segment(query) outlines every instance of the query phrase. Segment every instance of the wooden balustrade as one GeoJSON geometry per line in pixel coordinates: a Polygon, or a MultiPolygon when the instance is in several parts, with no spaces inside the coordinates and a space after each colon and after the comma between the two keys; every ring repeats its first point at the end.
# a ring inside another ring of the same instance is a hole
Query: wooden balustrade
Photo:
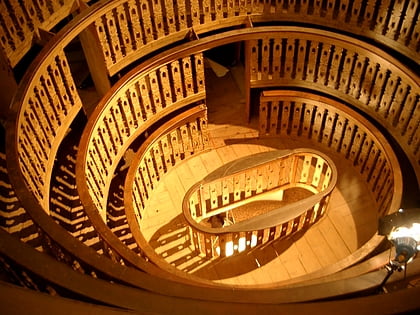
{"type": "Polygon", "coordinates": [[[141,227],[141,220],[144,215],[143,210],[147,205],[148,198],[152,195],[161,178],[174,166],[181,161],[186,159],[193,154],[196,154],[209,148],[207,129],[207,120],[206,107],[203,105],[187,111],[181,117],[177,117],[171,120],[156,131],[145,143],[139,150],[133,162],[126,180],[126,184],[125,191],[132,191],[132,194],[127,197],[129,201],[125,202],[125,206],[133,209],[139,224],[141,227]]]}
{"type": "Polygon", "coordinates": [[[134,238],[139,246],[152,261],[160,267],[185,277],[186,275],[173,268],[169,265],[150,248],[150,245],[144,237],[141,230],[144,222],[153,215],[149,212],[148,205],[148,200],[153,193],[160,181],[171,168],[192,155],[198,154],[210,148],[207,129],[207,110],[204,104],[185,111],[180,115],[176,116],[161,126],[153,133],[149,137],[141,146],[134,157],[132,161],[126,177],[124,189],[124,206],[129,226],[134,238]]]}
{"type": "Polygon", "coordinates": [[[50,158],[55,155],[64,134],[75,116],[81,107],[81,101],[75,87],[66,57],[63,51],[57,55],[51,56],[45,72],[35,74],[24,98],[24,103],[15,126],[16,135],[13,139],[16,143],[17,164],[27,185],[46,212],[49,212],[49,185],[54,159],[50,158]]]}
{"type": "Polygon", "coordinates": [[[241,24],[275,21],[299,21],[326,26],[369,37],[375,40],[386,44],[405,54],[414,60],[418,59],[419,20],[415,17],[419,9],[418,1],[411,0],[388,2],[365,0],[314,1],[250,0],[245,1],[223,0],[208,1],[190,0],[180,0],[175,3],[171,1],[159,2],[150,2],[142,0],[117,1],[108,11],[95,21],[95,27],[108,71],[113,75],[140,56],[150,52],[149,44],[153,43],[161,47],[168,44],[168,36],[173,37],[171,41],[183,39],[191,28],[197,35],[210,31],[218,23],[220,28],[241,24]]]}
{"type": "Polygon", "coordinates": [[[382,216],[397,209],[400,198],[395,195],[395,191],[402,191],[402,181],[398,162],[395,158],[392,149],[387,142],[368,121],[339,103],[332,100],[307,93],[287,90],[273,90],[262,92],[260,97],[259,120],[260,136],[288,136],[315,141],[336,152],[352,162],[355,168],[366,182],[378,206],[377,208],[378,216],[382,216]]]}
{"type": "MultiPolygon", "coordinates": [[[[151,125],[171,112],[184,106],[199,101],[203,101],[205,97],[204,82],[204,67],[201,53],[190,57],[185,57],[160,66],[154,69],[136,74],[109,98],[105,100],[104,111],[97,116],[95,125],[89,132],[89,139],[86,139],[85,149],[86,159],[81,166],[85,169],[82,177],[86,178],[88,190],[98,210],[105,221],[106,217],[106,205],[109,186],[115,169],[125,150],[131,141],[142,132],[148,129],[151,125]]],[[[175,155],[173,159],[179,159],[180,155],[175,155]]],[[[177,141],[176,137],[173,141],[177,141]]]]}
{"type": "Polygon", "coordinates": [[[20,1],[6,0],[0,3],[0,46],[6,56],[11,67],[15,67],[16,65],[31,48],[35,41],[34,39],[39,36],[39,29],[46,31],[50,30],[62,20],[66,18],[75,8],[75,0],[62,0],[58,1],[50,0],[43,1],[27,0],[20,1]]]}
{"type": "Polygon", "coordinates": [[[272,151],[251,155],[229,163],[212,172],[201,181],[192,186],[185,195],[183,203],[183,214],[189,224],[192,247],[209,258],[221,256],[226,257],[277,240],[283,239],[308,228],[313,224],[321,219],[327,208],[330,195],[337,181],[337,171],[332,161],[325,155],[310,149],[297,149],[293,150],[272,151]],[[279,202],[283,200],[283,195],[296,188],[300,188],[309,192],[310,196],[300,197],[279,207],[279,202]],[[250,213],[242,214],[244,205],[253,204],[253,209],[250,213]],[[214,224],[215,220],[221,220],[218,224],[214,224]]]}
{"type": "MultiPolygon", "coordinates": [[[[106,64],[110,73],[117,73],[113,68],[122,68],[121,64],[127,65],[146,51],[150,51],[147,47],[151,42],[162,41],[166,44],[168,35],[178,34],[179,39],[185,37],[187,31],[193,28],[199,33],[208,31],[216,24],[227,26],[238,23],[244,23],[244,18],[251,17],[255,22],[275,20],[300,21],[320,24],[367,36],[395,47],[399,51],[408,54],[414,61],[418,52],[417,44],[419,37],[418,2],[414,0],[403,0],[388,2],[366,0],[315,1],[250,0],[244,1],[225,0],[207,1],[177,1],[151,2],[140,0],[102,2],[103,10],[100,17],[95,20],[94,24],[99,37],[106,64]]],[[[31,0],[20,2],[8,1],[1,3],[0,44],[13,68],[31,47],[38,29],[49,30],[77,8],[73,0],[35,2],[31,0]]]]}
{"type": "MultiPolygon", "coordinates": [[[[325,43],[321,40],[316,40],[311,36],[305,44],[300,34],[294,39],[290,37],[281,39],[281,44],[276,44],[274,49],[268,44],[264,44],[263,52],[273,52],[272,56],[262,56],[256,59],[276,62],[280,59],[281,66],[271,65],[273,72],[270,76],[283,75],[284,79],[294,78],[304,70],[311,84],[315,81],[321,85],[332,87],[346,96],[354,96],[361,102],[368,100],[368,107],[395,131],[405,150],[409,152],[412,161],[417,161],[420,153],[418,144],[420,140],[417,135],[418,107],[418,85],[415,78],[409,78],[393,67],[390,69],[380,66],[389,64],[385,60],[377,61],[377,55],[372,62],[369,57],[360,57],[359,49],[349,49],[338,44],[337,41],[325,43]],[[306,61],[302,64],[293,64],[290,60],[306,61]],[[372,85],[373,80],[384,83],[381,85],[372,85]],[[363,84],[355,80],[364,77],[363,84]],[[274,58],[275,54],[279,54],[278,58],[274,58]],[[280,51],[286,53],[280,56],[280,51]]],[[[51,163],[46,157],[54,155],[54,139],[56,134],[62,133],[66,126],[61,126],[61,121],[67,117],[69,108],[81,106],[64,54],[61,52],[44,65],[32,78],[32,82],[40,82],[39,86],[32,86],[23,104],[27,104],[28,108],[22,109],[18,137],[19,164],[26,183],[39,201],[48,209],[46,202],[49,193],[45,191],[48,185],[51,163]],[[34,138],[28,137],[28,133],[35,134],[34,138]]],[[[88,184],[95,188],[105,185],[104,174],[95,172],[98,182],[88,184]]],[[[233,8],[228,15],[222,13],[222,17],[237,16],[242,12],[248,14],[250,10],[240,10],[228,5],[233,8]]],[[[100,135],[91,153],[97,155],[98,148],[104,145],[103,140],[100,135]]],[[[110,163],[110,157],[106,156],[98,161],[109,161],[100,166],[106,177],[106,163],[110,163]]],[[[403,7],[405,13],[416,9],[416,5],[411,3],[403,7]]],[[[309,2],[306,12],[318,12],[309,8],[315,5],[309,2]]],[[[113,128],[111,116],[111,125],[102,130],[103,135],[110,131],[106,128],[113,128]]],[[[261,76],[267,72],[267,67],[257,66],[262,69],[261,76]]],[[[109,10],[116,10],[116,4],[111,4],[109,10]]],[[[285,9],[285,3],[277,2],[278,5],[285,9]]],[[[352,11],[346,11],[346,17],[352,15],[352,11]]],[[[99,192],[95,199],[103,199],[99,192]]],[[[413,163],[418,173],[418,163],[413,163]]],[[[320,12],[331,7],[326,5],[320,12]]],[[[259,3],[256,11],[261,12],[259,3]]],[[[270,3],[270,12],[278,12],[273,10],[270,3]]],[[[111,138],[106,140],[112,142],[116,140],[111,138]]],[[[259,44],[254,44],[252,51],[259,44]]],[[[120,136],[116,141],[123,141],[120,136]]],[[[161,80],[165,81],[163,72],[161,80]]],[[[106,36],[111,39],[116,36],[106,36]]],[[[416,28],[410,27],[411,32],[416,28]]],[[[349,10],[349,6],[343,6],[349,10]]],[[[119,24],[113,23],[114,27],[119,24]]]]}
{"type": "Polygon", "coordinates": [[[248,42],[250,88],[256,88],[282,86],[296,86],[319,90],[349,102],[381,123],[397,140],[409,157],[418,176],[420,176],[420,139],[418,129],[418,124],[420,116],[420,93],[419,80],[417,75],[397,62],[376,53],[371,47],[363,46],[336,38],[329,38],[312,34],[300,34],[280,33],[275,36],[270,36],[248,42]]]}
{"type": "Polygon", "coordinates": [[[141,0],[120,1],[94,22],[108,72],[112,76],[134,60],[154,50],[158,47],[162,47],[176,41],[183,40],[190,32],[192,28],[198,33],[210,31],[214,27],[226,27],[244,23],[246,16],[262,13],[262,2],[257,0],[239,1],[228,0],[204,1],[195,0],[166,1],[162,2],[141,0]]]}
{"type": "MultiPolygon", "coordinates": [[[[116,270],[114,265],[107,260],[98,257],[53,225],[53,221],[46,219],[44,214],[49,208],[49,184],[56,151],[76,114],[83,105],[75,88],[63,49],[73,39],[95,21],[105,21],[117,13],[127,14],[127,4],[117,8],[124,1],[111,1],[96,5],[86,11],[51,41],[41,53],[24,77],[11,107],[8,126],[8,167],[20,200],[39,226],[40,231],[45,230],[44,239],[54,238],[56,255],[69,264],[88,266],[92,274],[106,274],[113,280],[123,278],[128,283],[151,288],[147,279],[145,284],[140,281],[145,279],[142,272],[133,273],[138,278],[129,279],[116,270]],[[78,263],[78,257],[83,263],[78,263]]],[[[196,102],[203,99],[204,83],[200,78],[201,72],[192,71],[194,79],[184,84],[181,74],[189,73],[187,68],[202,67],[197,57],[193,63],[174,61],[180,72],[173,73],[170,81],[165,71],[153,74],[145,82],[153,97],[140,106],[132,102],[142,97],[141,84],[130,88],[134,88],[125,98],[121,95],[122,103],[113,104],[109,111],[98,110],[89,127],[96,130],[89,147],[89,164],[82,164],[89,169],[83,175],[91,175],[88,186],[99,209],[107,193],[105,184],[113,170],[107,167],[116,163],[128,144],[128,138],[133,130],[142,130],[171,112],[164,107],[172,100],[172,104],[196,102]],[[133,112],[128,108],[143,108],[133,112]],[[155,111],[162,114],[155,116],[155,111]],[[125,117],[128,112],[131,117],[125,117]]],[[[345,79],[340,89],[342,97],[351,103],[353,98],[363,101],[363,94],[388,118],[384,124],[387,128],[391,122],[391,132],[398,140],[402,139],[403,148],[410,155],[413,165],[418,173],[419,140],[418,135],[418,79],[415,75],[406,81],[408,71],[392,58],[382,59],[377,57],[384,53],[379,50],[371,50],[378,62],[371,72],[362,70],[370,65],[370,60],[364,58],[360,68],[357,62],[359,55],[341,59],[337,73],[344,74],[351,73],[351,77],[345,79]],[[371,76],[383,85],[366,84],[366,91],[376,91],[375,94],[366,94],[356,79],[360,76],[365,80],[371,76]],[[401,94],[407,100],[403,104],[396,101],[401,94]],[[383,72],[384,67],[389,67],[390,71],[383,72]],[[386,104],[384,111],[381,104],[386,104]],[[394,68],[400,69],[394,73],[394,68]]],[[[384,43],[417,61],[418,24],[416,16],[418,4],[412,1],[393,1],[386,10],[379,0],[362,10],[367,1],[345,2],[335,1],[335,12],[332,17],[338,21],[345,13],[346,21],[355,21],[353,8],[359,7],[358,18],[364,21],[359,28],[347,28],[345,23],[335,26],[374,38],[386,39],[384,43]],[[376,32],[364,33],[366,22],[359,11],[368,21],[368,16],[372,17],[371,26],[376,32]],[[384,22],[380,24],[375,23],[377,18],[384,22]],[[370,14],[372,6],[375,14],[370,14]],[[400,6],[393,11],[394,5],[400,6]]],[[[198,25],[187,24],[186,31],[200,33],[203,37],[228,25],[249,25],[248,29],[232,33],[210,35],[203,41],[191,42],[189,54],[197,53],[198,49],[207,49],[237,40],[255,39],[269,32],[251,29],[248,17],[252,12],[240,9],[245,7],[239,3],[237,8],[228,4],[229,15],[219,7],[204,19],[204,15],[191,16],[191,9],[183,15],[174,13],[176,29],[186,21],[195,21],[198,25]],[[232,18],[222,24],[215,16],[232,18]],[[210,19],[214,22],[205,24],[210,19]]],[[[119,68],[129,64],[147,52],[152,52],[181,38],[185,33],[169,38],[174,25],[166,21],[163,34],[158,24],[152,24],[151,31],[155,40],[163,39],[160,47],[155,41],[143,41],[144,49],[135,54],[116,45],[112,49],[125,51],[118,58],[129,57],[118,63],[119,68]]],[[[281,6],[286,15],[275,17],[257,7],[269,21],[280,20],[289,16],[291,12],[306,8],[309,15],[320,14],[318,21],[325,21],[325,10],[333,6],[323,1],[319,11],[316,2],[296,2],[293,7],[290,2],[276,2],[276,6],[267,1],[265,7],[272,13],[281,12],[273,7],[281,6]]],[[[316,86],[322,88],[322,82],[332,82],[321,69],[325,69],[329,74],[336,64],[329,63],[333,55],[326,56],[323,48],[318,48],[318,54],[294,55],[300,60],[305,58],[304,69],[310,68],[310,61],[327,62],[326,69],[317,65],[316,73],[310,74],[317,78],[316,86]]],[[[118,23],[112,36],[106,34],[106,39],[129,41],[127,37],[121,37],[118,28],[125,22],[118,23]]],[[[320,40],[321,46],[336,45],[338,40],[349,40],[342,35],[333,40],[326,36],[328,41],[320,40]]],[[[117,262],[122,260],[110,247],[108,252],[117,262]]],[[[137,44],[134,33],[130,33],[132,48],[137,44]]],[[[299,66],[291,70],[285,69],[285,73],[299,73],[299,66]]],[[[78,184],[83,187],[80,192],[86,198],[87,187],[78,184]]],[[[207,7],[198,6],[200,12],[208,12],[207,7]]],[[[159,21],[160,15],[149,15],[155,21],[159,21]]],[[[170,12],[172,7],[168,4],[163,11],[170,12]]],[[[364,43],[358,42],[358,49],[362,50],[364,43]]],[[[139,8],[140,1],[130,1],[139,8]]],[[[377,159],[374,154],[369,154],[368,159],[377,159]]],[[[309,31],[301,31],[297,39],[309,31]]],[[[164,64],[169,69],[173,69],[172,64],[164,64]]],[[[377,176],[387,176],[380,171],[377,176]]],[[[174,54],[173,49],[164,53],[174,54]]],[[[217,1],[208,5],[221,4],[217,1]]],[[[323,87],[323,91],[333,91],[323,87]]],[[[153,7],[152,12],[159,10],[153,7]]],[[[84,182],[86,177],[80,176],[84,182]]],[[[130,14],[136,14],[131,9],[130,14]]],[[[4,25],[2,17],[0,24],[4,25]]],[[[112,71],[117,71],[117,65],[112,71]]],[[[131,30],[128,22],[127,29],[131,30]]]]}
{"type": "Polygon", "coordinates": [[[309,0],[305,1],[289,1],[277,0],[275,1],[264,1],[264,7],[263,14],[253,17],[254,22],[261,21],[265,21],[271,17],[274,20],[301,21],[307,23],[312,23],[342,30],[355,34],[369,37],[378,42],[384,43],[409,56],[414,60],[419,58],[414,56],[418,54],[419,26],[420,28],[418,17],[419,3],[415,0],[401,0],[390,2],[386,2],[378,0],[363,0],[313,1],[309,0]]]}

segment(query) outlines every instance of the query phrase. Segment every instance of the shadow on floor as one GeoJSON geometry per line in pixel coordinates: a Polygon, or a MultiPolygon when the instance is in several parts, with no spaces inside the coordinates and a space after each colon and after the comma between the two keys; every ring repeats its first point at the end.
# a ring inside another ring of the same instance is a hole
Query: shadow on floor
{"type": "Polygon", "coordinates": [[[179,269],[205,279],[214,280],[228,278],[244,274],[265,265],[275,259],[285,251],[297,240],[304,234],[306,230],[301,231],[286,239],[274,241],[268,243],[243,252],[230,257],[216,258],[210,260],[204,256],[193,250],[188,231],[187,225],[183,218],[182,213],[156,231],[149,242],[152,248],[163,258],[169,263],[179,269]]]}

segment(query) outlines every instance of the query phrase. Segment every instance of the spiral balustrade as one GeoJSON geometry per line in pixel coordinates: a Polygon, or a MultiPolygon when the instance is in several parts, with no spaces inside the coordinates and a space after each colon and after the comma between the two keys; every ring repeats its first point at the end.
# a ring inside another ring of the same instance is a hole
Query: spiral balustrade
{"type": "MultiPolygon", "coordinates": [[[[246,112],[250,115],[252,93],[268,88],[303,88],[310,94],[321,92],[345,104],[323,98],[291,93],[262,96],[260,106],[260,130],[262,136],[294,136],[321,143],[352,161],[371,190],[381,215],[396,211],[401,203],[403,182],[393,150],[371,125],[346,106],[359,110],[385,128],[397,140],[419,179],[420,171],[418,48],[420,4],[415,0],[378,1],[153,1],[133,0],[129,1],[102,1],[90,6],[74,1],[2,2],[0,21],[2,56],[9,70],[14,68],[33,43],[32,38],[57,25],[59,20],[70,20],[55,36],[53,32],[20,81],[7,116],[6,155],[7,167],[2,167],[2,204],[1,264],[11,282],[38,291],[112,305],[125,309],[169,312],[172,304],[176,312],[188,309],[207,311],[245,310],[249,302],[255,309],[280,310],[283,303],[314,300],[376,287],[383,270],[362,276],[364,272],[379,268],[384,260],[373,266],[361,263],[351,279],[338,276],[339,280],[357,284],[353,290],[332,282],[306,287],[308,291],[295,300],[282,288],[242,290],[197,279],[165,267],[164,261],[142,246],[145,242],[138,237],[143,203],[153,191],[153,186],[170,164],[163,145],[149,147],[131,170],[141,172],[131,180],[138,188],[126,197],[138,209],[122,215],[122,224],[129,223],[139,251],[134,251],[114,233],[118,228],[110,223],[109,189],[127,150],[134,144],[136,138],[146,137],[158,125],[196,105],[204,105],[206,100],[202,52],[226,44],[243,41],[245,45],[247,104],[246,112]],[[82,39],[85,34],[92,36],[91,49],[96,52],[93,58],[86,56],[97,90],[101,84],[95,76],[94,58],[111,88],[92,111],[77,88],[65,48],[73,41],[82,39]],[[52,178],[62,144],[77,117],[86,113],[89,117],[77,149],[77,158],[68,157],[73,166],[61,170],[72,178],[71,189],[77,188],[81,203],[69,208],[61,204],[61,211],[83,211],[84,227],[52,208],[70,195],[52,178]],[[93,236],[81,241],[75,238],[87,225],[93,236]],[[373,285],[363,282],[368,276],[375,280],[373,285]],[[105,290],[110,290],[121,299],[110,297],[105,290]],[[71,226],[66,231],[60,220],[71,226]],[[113,84],[119,76],[128,71],[126,75],[113,84]]],[[[362,252],[332,267],[321,276],[337,272],[369,256],[382,239],[375,236],[374,246],[369,242],[362,252]]],[[[187,126],[177,131],[174,143],[204,141],[187,126]]],[[[172,145],[171,160],[187,158],[172,145]]],[[[168,146],[172,140],[172,133],[166,129],[159,137],[167,137],[168,146]]],[[[197,122],[195,132],[204,127],[197,122]]]]}

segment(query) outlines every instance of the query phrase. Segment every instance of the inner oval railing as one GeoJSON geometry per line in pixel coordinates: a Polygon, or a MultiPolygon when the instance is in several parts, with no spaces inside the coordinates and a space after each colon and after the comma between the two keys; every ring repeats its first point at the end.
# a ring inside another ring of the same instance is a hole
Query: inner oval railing
{"type": "Polygon", "coordinates": [[[190,226],[190,234],[193,247],[208,257],[229,256],[272,241],[282,239],[307,228],[321,219],[325,213],[331,193],[337,181],[337,170],[331,159],[322,153],[312,149],[295,149],[291,150],[270,151],[244,157],[227,164],[214,171],[189,189],[184,198],[183,205],[183,214],[190,226]],[[303,189],[312,195],[276,208],[276,202],[283,200],[283,194],[297,188],[303,189]],[[259,201],[272,204],[263,206],[260,202],[260,206],[271,209],[255,216],[247,214],[244,219],[238,220],[235,216],[244,212],[239,209],[248,204],[253,204],[254,213],[259,201]]]}

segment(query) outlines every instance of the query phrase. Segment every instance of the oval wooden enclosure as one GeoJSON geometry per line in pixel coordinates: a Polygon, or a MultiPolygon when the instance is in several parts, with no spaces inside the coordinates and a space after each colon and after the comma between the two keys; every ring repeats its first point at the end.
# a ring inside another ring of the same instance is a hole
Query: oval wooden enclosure
{"type": "Polygon", "coordinates": [[[320,152],[310,149],[296,149],[294,150],[281,150],[258,153],[235,160],[222,166],[191,187],[184,197],[183,206],[183,213],[190,226],[191,238],[194,248],[209,257],[222,256],[229,256],[268,242],[285,238],[312,225],[322,217],[328,205],[329,197],[337,181],[337,172],[334,164],[328,157],[320,152]],[[299,189],[309,192],[303,199],[299,198],[278,206],[279,201],[283,201],[285,192],[294,191],[295,195],[303,195],[299,189]],[[244,211],[244,207],[250,204],[254,205],[251,211],[244,211]]]}

